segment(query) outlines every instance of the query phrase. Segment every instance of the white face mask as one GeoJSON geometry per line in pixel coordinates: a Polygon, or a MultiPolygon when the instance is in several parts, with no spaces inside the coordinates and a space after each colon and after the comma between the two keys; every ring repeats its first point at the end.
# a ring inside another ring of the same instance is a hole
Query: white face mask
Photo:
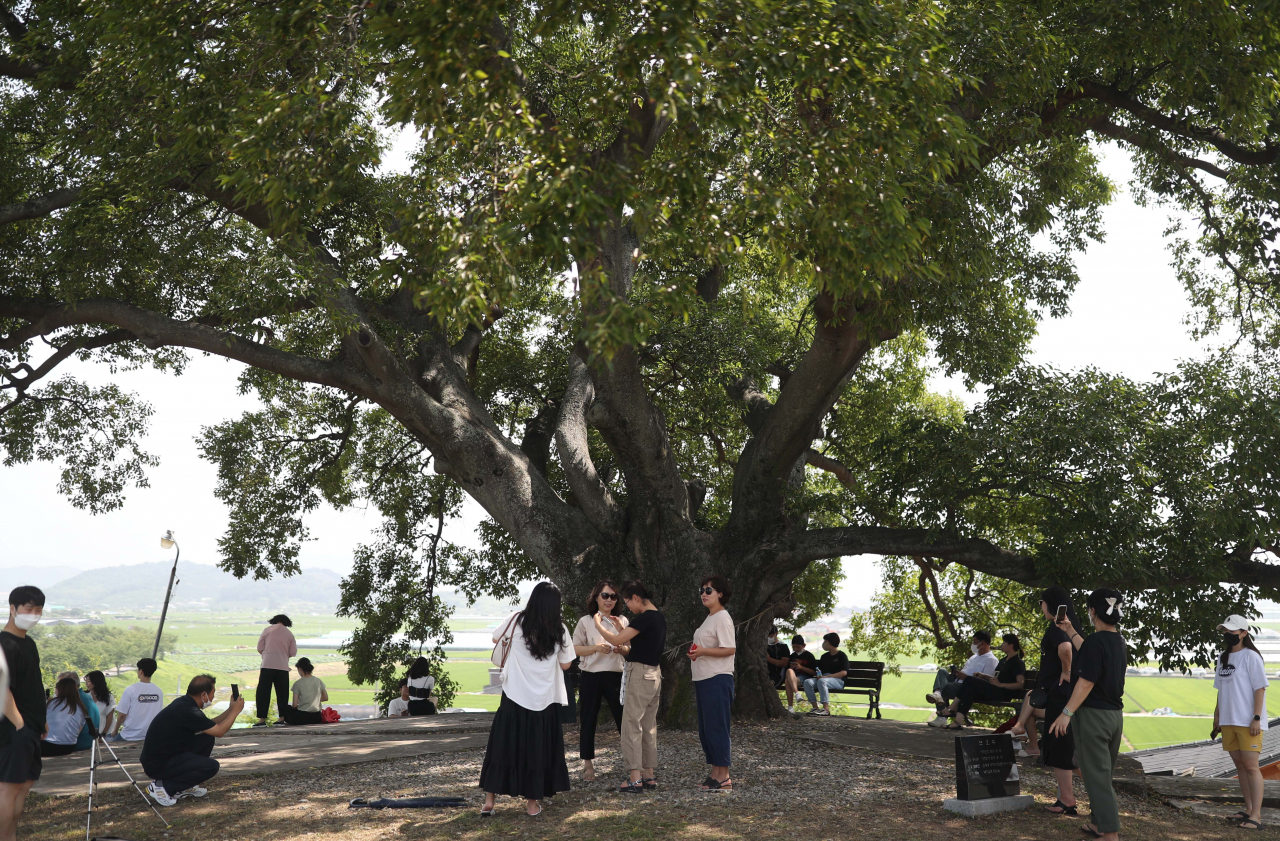
{"type": "Polygon", "coordinates": [[[778,639],[776,635],[768,637],[768,641],[770,645],[776,644],[778,639]]]}
{"type": "Polygon", "coordinates": [[[971,644],[971,651],[973,655],[977,655],[980,653],[979,646],[976,644],[971,644]]]}
{"type": "Polygon", "coordinates": [[[25,631],[33,628],[37,625],[41,618],[40,614],[26,613],[19,613],[13,617],[14,622],[17,627],[25,631]]]}
{"type": "Polygon", "coordinates": [[[211,706],[212,706],[213,702],[213,698],[209,696],[208,700],[202,701],[200,705],[200,709],[206,709],[211,706]]]}

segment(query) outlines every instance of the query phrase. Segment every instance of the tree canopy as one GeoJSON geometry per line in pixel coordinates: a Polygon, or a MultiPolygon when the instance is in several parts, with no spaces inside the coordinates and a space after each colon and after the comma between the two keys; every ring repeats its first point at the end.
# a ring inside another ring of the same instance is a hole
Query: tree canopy
{"type": "Polygon", "coordinates": [[[1174,664],[1205,655],[1219,614],[1277,594],[1277,431],[1275,210],[1278,196],[1280,22],[1269,4],[709,0],[297,3],[276,6],[233,0],[0,2],[0,444],[8,464],[44,458],[64,465],[62,491],[94,512],[116,507],[153,461],[138,445],[149,410],[144,397],[82,384],[58,369],[69,359],[180,370],[192,351],[237,359],[262,408],[201,434],[232,520],[220,546],[226,568],[255,577],[295,571],[306,513],[321,505],[373,505],[386,522],[357,557],[343,609],[368,618],[361,652],[403,656],[390,640],[405,610],[416,635],[446,632],[435,586],[509,595],[520,578],[549,576],[577,603],[598,577],[644,578],[672,618],[672,645],[700,620],[692,588],[710,571],[734,580],[740,631],[740,708],[777,711],[758,649],[770,620],[829,605],[840,557],[872,553],[904,559],[928,608],[930,579],[987,575],[1025,603],[1029,586],[1115,584],[1131,594],[1143,626],[1129,642],[1174,664]],[[1080,251],[1104,234],[1100,213],[1116,189],[1098,170],[1097,143],[1116,142],[1132,156],[1141,198],[1191,214],[1196,228],[1174,231],[1173,261],[1195,304],[1201,334],[1234,336],[1234,346],[1145,384],[1097,372],[1036,369],[1022,362],[1038,321],[1067,312],[1080,251]],[[480,552],[453,545],[440,530],[467,494],[489,513],[480,552]],[[972,411],[927,391],[930,360],[987,391],[972,411]],[[421,140],[405,168],[380,167],[389,127],[408,127],[421,140]]]}

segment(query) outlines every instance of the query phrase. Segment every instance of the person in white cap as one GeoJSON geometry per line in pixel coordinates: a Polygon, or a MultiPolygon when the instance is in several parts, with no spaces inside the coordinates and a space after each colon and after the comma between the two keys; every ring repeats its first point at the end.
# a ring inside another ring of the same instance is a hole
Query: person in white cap
{"type": "Polygon", "coordinates": [[[1246,809],[1235,816],[1241,819],[1240,828],[1259,829],[1263,796],[1263,777],[1259,767],[1259,759],[1267,726],[1266,711],[1266,690],[1269,683],[1265,673],[1264,660],[1252,641],[1250,628],[1246,619],[1238,615],[1230,615],[1217,627],[1223,634],[1224,649],[1216,669],[1214,686],[1218,691],[1211,738],[1221,732],[1223,749],[1229,752],[1237,770],[1246,809]]]}

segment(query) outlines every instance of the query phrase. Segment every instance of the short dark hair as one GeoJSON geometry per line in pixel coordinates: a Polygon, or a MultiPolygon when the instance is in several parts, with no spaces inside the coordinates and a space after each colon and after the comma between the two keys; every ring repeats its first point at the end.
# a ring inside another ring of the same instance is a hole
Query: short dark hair
{"type": "Polygon", "coordinates": [[[840,643],[840,638],[838,634],[831,632],[823,636],[823,640],[827,642],[833,646],[838,648],[840,643]]]}
{"type": "Polygon", "coordinates": [[[397,688],[400,689],[404,688],[408,686],[408,678],[402,678],[398,683],[397,688]]]}
{"type": "Polygon", "coordinates": [[[311,661],[307,657],[303,657],[296,660],[295,667],[306,674],[310,674],[314,671],[314,667],[311,661]]]}
{"type": "Polygon", "coordinates": [[[776,635],[778,633],[778,629],[776,625],[771,625],[768,632],[770,634],[776,635]]]}
{"type": "Polygon", "coordinates": [[[699,584],[699,589],[709,584],[712,588],[720,594],[720,604],[723,606],[729,602],[732,592],[728,581],[725,577],[716,574],[705,577],[699,584]]]}
{"type": "Polygon", "coordinates": [[[195,696],[207,692],[212,694],[215,690],[216,684],[216,680],[212,675],[202,674],[192,678],[188,685],[187,692],[187,696],[195,696]]]}
{"type": "Polygon", "coordinates": [[[148,678],[152,677],[158,668],[157,662],[151,658],[143,658],[137,661],[136,668],[141,671],[148,678]]]}
{"type": "Polygon", "coordinates": [[[9,599],[9,604],[17,607],[30,606],[44,607],[46,600],[45,594],[37,587],[30,585],[23,585],[12,590],[9,599]]]}
{"type": "Polygon", "coordinates": [[[805,638],[801,635],[797,634],[792,637],[791,644],[794,645],[805,645],[805,638]]]}
{"type": "Polygon", "coordinates": [[[1106,624],[1113,626],[1118,625],[1120,621],[1120,610],[1123,605],[1123,596],[1119,591],[1108,588],[1099,588],[1091,593],[1086,600],[1086,606],[1093,609],[1098,619],[1106,624]]]}
{"type": "Polygon", "coordinates": [[[292,627],[292,621],[287,615],[279,614],[272,617],[268,622],[269,625],[280,624],[286,627],[292,627]]]}
{"type": "Polygon", "coordinates": [[[989,644],[991,643],[991,637],[990,633],[982,630],[973,631],[972,638],[989,644]]]}
{"type": "Polygon", "coordinates": [[[637,597],[643,600],[651,600],[649,593],[643,584],[638,580],[632,580],[623,585],[620,592],[623,598],[626,599],[637,597]]]}

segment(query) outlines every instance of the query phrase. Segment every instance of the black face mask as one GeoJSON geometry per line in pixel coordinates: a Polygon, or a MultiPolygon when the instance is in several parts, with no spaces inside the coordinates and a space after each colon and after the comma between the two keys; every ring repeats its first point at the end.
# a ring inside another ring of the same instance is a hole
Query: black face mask
{"type": "Polygon", "coordinates": [[[1236,634],[1228,632],[1224,632],[1223,637],[1223,642],[1226,648],[1230,649],[1239,644],[1240,640],[1239,636],[1236,634]]]}

